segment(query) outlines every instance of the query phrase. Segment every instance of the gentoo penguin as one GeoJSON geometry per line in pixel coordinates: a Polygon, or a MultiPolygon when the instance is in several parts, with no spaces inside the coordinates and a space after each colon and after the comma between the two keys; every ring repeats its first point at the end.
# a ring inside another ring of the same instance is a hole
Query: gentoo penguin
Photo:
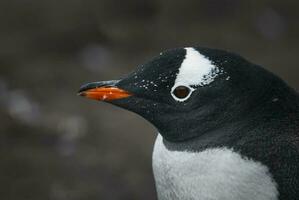
{"type": "Polygon", "coordinates": [[[130,74],[119,80],[96,82],[83,85],[79,91],[79,95],[98,100],[105,101],[139,114],[154,125],[158,132],[153,153],[153,169],[156,185],[159,200],[287,200],[299,200],[299,94],[282,80],[265,69],[246,60],[240,56],[226,51],[199,47],[171,49],[162,53],[150,61],[140,66],[130,74]]]}

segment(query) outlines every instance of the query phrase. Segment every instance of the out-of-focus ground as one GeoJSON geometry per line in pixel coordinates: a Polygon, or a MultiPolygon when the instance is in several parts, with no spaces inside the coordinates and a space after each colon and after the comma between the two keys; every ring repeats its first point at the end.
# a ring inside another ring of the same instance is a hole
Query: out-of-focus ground
{"type": "Polygon", "coordinates": [[[92,81],[118,78],[163,50],[175,47],[200,45],[232,50],[276,73],[294,87],[299,88],[298,67],[299,1],[290,0],[254,1],[226,0],[188,0],[184,1],[132,0],[128,1],[106,0],[31,0],[27,1],[13,0],[0,0],[0,200],[7,200],[79,200],[113,199],[132,200],[136,199],[151,200],[156,198],[151,168],[151,153],[156,130],[147,122],[136,115],[110,105],[77,97],[76,93],[81,84],[92,81]]]}

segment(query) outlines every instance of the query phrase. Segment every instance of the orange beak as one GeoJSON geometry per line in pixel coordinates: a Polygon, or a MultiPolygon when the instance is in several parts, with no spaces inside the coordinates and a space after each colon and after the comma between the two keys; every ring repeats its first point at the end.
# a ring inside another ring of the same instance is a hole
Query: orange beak
{"type": "Polygon", "coordinates": [[[78,95],[86,97],[90,99],[92,99],[102,101],[109,101],[126,98],[132,96],[132,94],[127,91],[126,91],[115,86],[104,85],[100,86],[94,83],[90,83],[92,84],[87,84],[87,85],[82,87],[78,93],[78,95]]]}

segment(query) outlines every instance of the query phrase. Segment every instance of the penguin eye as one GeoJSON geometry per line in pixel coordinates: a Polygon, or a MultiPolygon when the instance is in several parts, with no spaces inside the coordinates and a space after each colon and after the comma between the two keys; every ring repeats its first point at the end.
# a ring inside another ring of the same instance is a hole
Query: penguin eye
{"type": "Polygon", "coordinates": [[[173,93],[177,98],[182,99],[186,98],[189,94],[190,93],[190,89],[187,87],[183,86],[180,86],[176,87],[173,91],[173,93]]]}

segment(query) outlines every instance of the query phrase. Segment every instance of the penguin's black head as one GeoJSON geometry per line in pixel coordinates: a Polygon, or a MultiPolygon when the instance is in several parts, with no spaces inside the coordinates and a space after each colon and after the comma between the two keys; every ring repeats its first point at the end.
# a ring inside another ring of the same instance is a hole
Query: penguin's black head
{"type": "Polygon", "coordinates": [[[181,48],[167,51],[162,53],[158,56],[145,64],[140,66],[133,72],[124,78],[119,80],[89,83],[81,87],[79,94],[94,99],[105,101],[134,112],[140,115],[152,123],[158,130],[165,140],[174,142],[185,141],[200,136],[231,122],[238,119],[243,115],[255,109],[258,104],[259,99],[264,98],[265,92],[268,87],[279,80],[272,74],[257,66],[250,63],[239,56],[225,51],[198,47],[194,48],[181,48]]]}

